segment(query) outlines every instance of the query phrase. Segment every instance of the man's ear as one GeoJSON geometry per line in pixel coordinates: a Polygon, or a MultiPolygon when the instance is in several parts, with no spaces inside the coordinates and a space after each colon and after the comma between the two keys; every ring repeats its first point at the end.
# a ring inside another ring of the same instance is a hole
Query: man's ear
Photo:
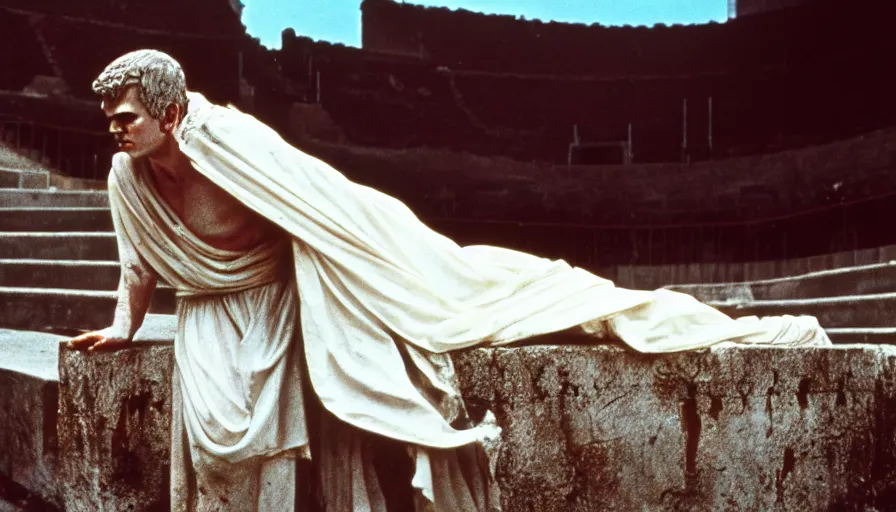
{"type": "Polygon", "coordinates": [[[166,132],[173,132],[179,121],[181,113],[181,107],[174,102],[166,107],[163,118],[162,126],[162,130],[166,132]]]}

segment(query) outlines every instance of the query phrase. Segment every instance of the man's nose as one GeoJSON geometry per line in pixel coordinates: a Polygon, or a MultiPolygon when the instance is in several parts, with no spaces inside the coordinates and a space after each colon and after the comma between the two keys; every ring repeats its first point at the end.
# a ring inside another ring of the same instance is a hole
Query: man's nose
{"type": "Polygon", "coordinates": [[[109,131],[111,134],[116,135],[120,134],[124,132],[123,127],[116,121],[112,121],[109,125],[109,131]]]}

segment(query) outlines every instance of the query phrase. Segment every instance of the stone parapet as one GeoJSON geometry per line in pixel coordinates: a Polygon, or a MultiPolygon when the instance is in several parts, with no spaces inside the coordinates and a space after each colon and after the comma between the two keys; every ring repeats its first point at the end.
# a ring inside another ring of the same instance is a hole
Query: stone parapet
{"type": "MultiPolygon", "coordinates": [[[[726,348],[668,355],[642,355],[612,345],[588,346],[566,344],[471,350],[455,355],[457,371],[470,413],[476,417],[492,409],[504,431],[496,469],[505,511],[552,510],[780,510],[885,509],[896,497],[896,347],[857,345],[822,349],[726,348]]],[[[61,480],[66,511],[149,510],[167,505],[171,343],[137,343],[132,349],[103,355],[60,351],[59,434],[61,480]]],[[[561,336],[548,336],[544,341],[569,342],[561,336]]]]}
{"type": "Polygon", "coordinates": [[[89,354],[60,349],[60,390],[58,430],[60,441],[60,477],[65,511],[70,512],[98,512],[167,510],[169,506],[169,437],[171,413],[171,373],[173,365],[173,350],[170,342],[138,342],[131,348],[111,353],[89,354]]]}

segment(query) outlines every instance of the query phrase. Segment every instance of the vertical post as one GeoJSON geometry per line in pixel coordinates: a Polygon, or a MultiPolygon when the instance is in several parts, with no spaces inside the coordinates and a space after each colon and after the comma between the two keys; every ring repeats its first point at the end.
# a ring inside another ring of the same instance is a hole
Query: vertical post
{"type": "Polygon", "coordinates": [[[631,164],[633,160],[633,156],[632,145],[633,144],[632,137],[632,123],[630,122],[628,123],[627,138],[628,164],[631,164]]]}
{"type": "Polygon", "coordinates": [[[687,153],[687,101],[686,97],[683,101],[683,122],[682,145],[682,161],[685,161],[687,153]]]}
{"type": "Polygon", "coordinates": [[[579,145],[580,141],[578,129],[578,125],[576,123],[573,128],[573,141],[575,145],[579,145]]]}
{"type": "Polygon", "coordinates": [[[321,79],[320,81],[321,76],[320,71],[316,71],[316,103],[321,103],[321,79]]]}
{"type": "Polygon", "coordinates": [[[712,99],[712,95],[708,99],[708,146],[710,154],[712,156],[713,148],[713,119],[712,106],[713,104],[712,99]]]}
{"type": "Polygon", "coordinates": [[[308,59],[308,73],[307,75],[308,79],[308,83],[309,89],[312,85],[312,80],[314,75],[313,70],[313,55],[310,55],[308,59]]]}

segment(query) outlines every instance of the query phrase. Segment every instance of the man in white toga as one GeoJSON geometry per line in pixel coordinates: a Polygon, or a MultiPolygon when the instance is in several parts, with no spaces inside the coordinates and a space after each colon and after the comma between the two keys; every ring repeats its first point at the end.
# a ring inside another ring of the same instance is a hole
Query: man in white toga
{"type": "Polygon", "coordinates": [[[180,64],[161,52],[141,49],[113,61],[94,83],[121,151],[113,157],[108,189],[122,269],[113,326],[71,340],[75,349],[101,350],[125,347],[141,325],[158,279],[178,289],[172,432],[172,509],[177,510],[292,510],[297,458],[311,457],[302,390],[304,373],[325,410],[318,459],[320,491],[327,511],[386,509],[369,448],[359,435],[363,430],[404,443],[413,465],[414,504],[418,510],[467,511],[499,509],[499,501],[489,465],[490,450],[501,436],[492,414],[475,427],[467,419],[448,352],[462,348],[501,345],[543,334],[578,327],[591,334],[609,334],[641,352],[667,352],[707,347],[723,341],[784,345],[824,345],[830,343],[814,318],[785,316],[734,320],[688,296],[664,290],[652,292],[620,289],[609,281],[562,262],[491,246],[462,247],[426,227],[399,200],[352,182],[325,163],[290,146],[277,133],[247,114],[210,103],[197,93],[188,93],[180,64]]]}

